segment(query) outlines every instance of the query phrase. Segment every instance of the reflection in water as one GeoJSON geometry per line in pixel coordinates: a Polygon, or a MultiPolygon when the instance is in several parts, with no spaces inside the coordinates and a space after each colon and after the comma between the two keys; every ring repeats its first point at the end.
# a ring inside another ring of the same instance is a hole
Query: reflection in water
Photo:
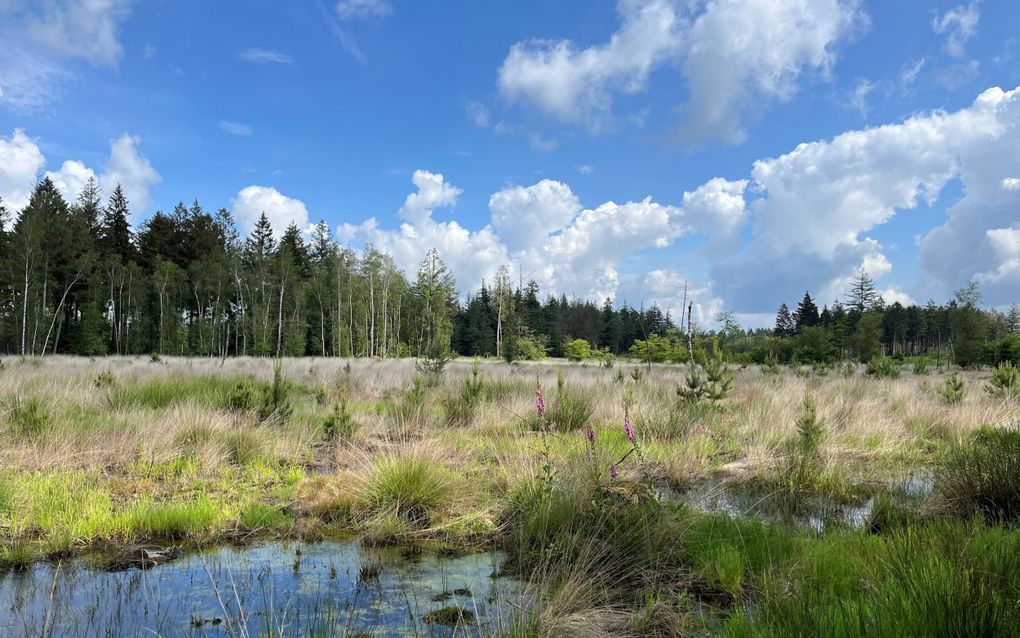
{"type": "MultiPolygon", "coordinates": [[[[754,517],[765,521],[786,523],[822,532],[833,526],[861,528],[867,525],[877,502],[877,496],[858,503],[846,503],[825,495],[815,494],[792,498],[784,492],[777,490],[768,491],[757,487],[733,484],[718,479],[698,485],[680,494],[664,494],[665,498],[678,500],[694,510],[707,513],[720,513],[735,517],[754,517]]],[[[931,472],[919,472],[893,482],[886,488],[886,493],[895,503],[916,505],[930,495],[933,485],[931,472]]]]}
{"type": "Polygon", "coordinates": [[[79,561],[36,565],[28,571],[0,574],[0,636],[133,636],[137,635],[188,636],[279,636],[302,635],[329,636],[488,636],[508,627],[523,598],[523,585],[507,578],[494,578],[501,556],[495,552],[448,558],[426,552],[408,558],[398,550],[371,550],[352,542],[271,543],[240,549],[222,547],[186,556],[153,569],[106,572],[92,569],[79,561]],[[451,626],[437,622],[452,617],[451,626]]]}

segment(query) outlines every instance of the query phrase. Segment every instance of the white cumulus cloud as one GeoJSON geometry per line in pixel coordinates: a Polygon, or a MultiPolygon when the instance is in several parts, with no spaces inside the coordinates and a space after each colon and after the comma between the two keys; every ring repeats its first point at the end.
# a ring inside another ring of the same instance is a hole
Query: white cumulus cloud
{"type": "Polygon", "coordinates": [[[45,164],[45,158],[35,141],[30,138],[20,129],[15,129],[9,138],[0,137],[0,198],[9,212],[15,213],[26,205],[36,184],[36,177],[45,164]]]}
{"type": "Polygon", "coordinates": [[[284,195],[273,187],[251,185],[240,190],[230,203],[233,215],[243,233],[249,233],[261,215],[265,213],[273,228],[275,237],[279,238],[289,224],[293,223],[304,232],[309,228],[309,214],[305,205],[301,200],[284,195]]]}
{"type": "Polygon", "coordinates": [[[672,3],[665,0],[634,1],[625,0],[619,3],[621,26],[606,44],[580,49],[568,40],[535,40],[513,44],[499,71],[499,85],[502,95],[512,101],[529,101],[560,120],[571,122],[586,120],[595,127],[609,112],[612,91],[631,93],[643,90],[653,68],[676,53],[680,44],[680,20],[672,3]]]}
{"type": "Polygon", "coordinates": [[[835,59],[837,45],[867,22],[856,0],[714,0],[684,5],[666,0],[621,0],[618,5],[621,25],[606,43],[582,48],[567,40],[535,40],[513,44],[498,72],[500,92],[510,102],[528,102],[563,122],[584,122],[597,129],[610,117],[613,93],[635,93],[645,89],[652,71],[669,63],[680,67],[691,96],[684,109],[687,117],[679,131],[681,139],[694,142],[710,137],[732,142],[744,141],[746,115],[764,102],[789,100],[795,93],[804,70],[827,74],[835,59]]]}
{"type": "Polygon", "coordinates": [[[544,241],[550,234],[559,231],[571,221],[582,208],[579,200],[567,185],[561,182],[546,179],[528,187],[519,186],[507,187],[493,194],[489,200],[489,208],[493,225],[510,250],[520,250],[544,241]]]}

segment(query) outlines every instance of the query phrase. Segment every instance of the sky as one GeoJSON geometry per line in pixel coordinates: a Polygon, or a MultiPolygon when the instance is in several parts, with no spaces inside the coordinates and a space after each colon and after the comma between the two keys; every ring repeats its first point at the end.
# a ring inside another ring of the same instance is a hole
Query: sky
{"type": "Polygon", "coordinates": [[[506,263],[517,277],[536,280],[545,292],[645,306],[656,303],[678,314],[685,287],[696,303],[695,319],[709,325],[726,309],[748,326],[769,326],[780,303],[794,304],[809,290],[820,306],[841,298],[858,268],[868,269],[887,302],[946,301],[955,289],[976,281],[988,306],[1006,306],[1020,295],[1020,1],[751,0],[478,1],[318,0],[228,2],[97,0],[0,0],[0,199],[16,214],[39,179],[48,175],[71,200],[91,175],[107,194],[121,182],[131,202],[133,224],[181,201],[230,210],[244,233],[264,211],[279,232],[291,221],[303,228],[325,219],[342,243],[385,250],[412,277],[427,248],[437,247],[467,295],[506,263]]]}

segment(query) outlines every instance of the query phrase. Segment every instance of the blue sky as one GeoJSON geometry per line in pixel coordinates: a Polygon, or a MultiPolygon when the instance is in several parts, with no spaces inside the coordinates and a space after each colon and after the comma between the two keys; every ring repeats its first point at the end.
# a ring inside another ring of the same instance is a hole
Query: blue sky
{"type": "Polygon", "coordinates": [[[956,288],[977,279],[992,306],[1017,301],[1020,281],[1020,90],[1020,2],[945,2],[822,0],[622,0],[618,2],[400,2],[396,0],[277,2],[130,2],[123,0],[0,2],[0,154],[0,196],[15,210],[35,181],[48,173],[69,193],[93,173],[107,191],[119,180],[127,186],[138,221],[181,200],[231,208],[243,228],[263,209],[277,224],[328,221],[345,243],[378,245],[409,270],[435,244],[468,291],[505,262],[556,293],[676,306],[687,281],[705,323],[727,308],[752,325],[768,324],[780,302],[794,302],[809,288],[822,304],[838,297],[857,267],[869,267],[888,300],[943,300],[956,288]]]}

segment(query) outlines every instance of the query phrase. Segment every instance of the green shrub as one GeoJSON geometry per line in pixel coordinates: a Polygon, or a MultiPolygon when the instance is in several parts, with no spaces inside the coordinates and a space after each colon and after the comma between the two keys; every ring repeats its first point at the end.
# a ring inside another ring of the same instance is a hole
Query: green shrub
{"type": "Polygon", "coordinates": [[[354,418],[347,402],[346,397],[340,401],[333,404],[333,412],[323,421],[323,433],[326,440],[331,441],[341,440],[345,441],[349,441],[353,440],[360,426],[354,418]]]}
{"type": "Polygon", "coordinates": [[[725,364],[721,350],[713,343],[713,351],[711,356],[700,350],[695,355],[696,365],[692,364],[685,379],[685,385],[678,387],[677,394],[681,399],[692,402],[704,399],[712,401],[720,401],[728,395],[735,375],[725,364]]]}
{"type": "Polygon", "coordinates": [[[991,522],[1013,522],[1020,519],[1020,429],[983,426],[973,433],[970,439],[951,448],[945,459],[935,470],[935,486],[938,493],[949,508],[963,516],[981,512],[991,522]]]}
{"type": "Polygon", "coordinates": [[[803,401],[803,410],[796,423],[797,437],[792,447],[792,452],[788,460],[787,485],[791,492],[809,485],[817,477],[820,458],[819,451],[825,432],[824,423],[818,418],[815,401],[810,394],[806,394],[803,401]]]}
{"type": "Polygon", "coordinates": [[[866,368],[866,375],[882,378],[899,378],[901,373],[900,363],[893,358],[882,356],[876,356],[868,361],[866,368]]]}
{"type": "Polygon", "coordinates": [[[1001,397],[1013,397],[1020,398],[1020,374],[1015,366],[1009,361],[1005,361],[999,365],[994,369],[989,383],[985,385],[985,391],[992,396],[1001,397]]]}
{"type": "Polygon", "coordinates": [[[571,361],[583,361],[592,357],[592,348],[590,343],[584,339],[574,339],[566,344],[564,348],[564,354],[567,359],[571,361]]]}
{"type": "Polygon", "coordinates": [[[963,377],[955,374],[945,377],[942,385],[939,390],[939,393],[948,404],[955,405],[962,403],[966,396],[966,383],[963,377]]]}
{"type": "Polygon", "coordinates": [[[929,361],[924,358],[917,358],[913,363],[912,369],[915,375],[924,375],[928,374],[929,365],[929,361]]]}

